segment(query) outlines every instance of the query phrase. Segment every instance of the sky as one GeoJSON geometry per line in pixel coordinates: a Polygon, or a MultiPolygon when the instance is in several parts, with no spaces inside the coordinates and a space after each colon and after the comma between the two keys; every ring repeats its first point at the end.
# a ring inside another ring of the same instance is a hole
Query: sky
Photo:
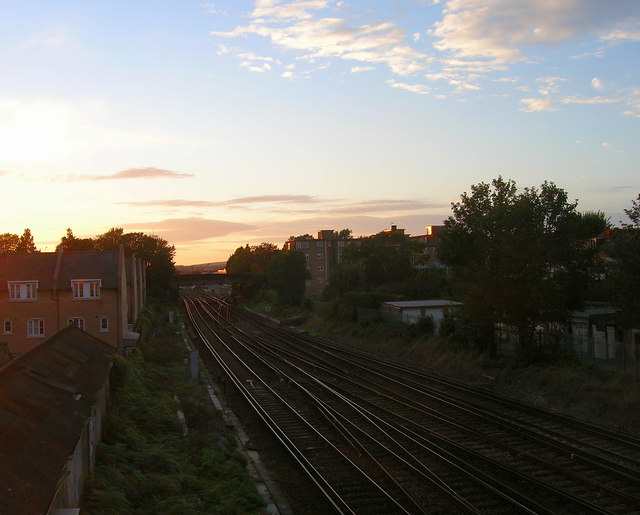
{"type": "Polygon", "coordinates": [[[39,250],[52,252],[70,227],[76,237],[94,237],[114,227],[156,235],[175,245],[177,265],[225,261],[238,247],[266,242],[282,246],[289,236],[350,228],[354,236],[374,234],[395,225],[413,235],[424,234],[426,225],[439,224],[451,214],[451,204],[473,185],[501,176],[524,188],[552,181],[577,201],[579,211],[601,210],[617,225],[640,191],[640,0],[393,0],[381,1],[277,0],[193,2],[186,0],[55,0],[0,0],[0,191],[2,195],[0,233],[20,234],[29,227],[39,250]]]}

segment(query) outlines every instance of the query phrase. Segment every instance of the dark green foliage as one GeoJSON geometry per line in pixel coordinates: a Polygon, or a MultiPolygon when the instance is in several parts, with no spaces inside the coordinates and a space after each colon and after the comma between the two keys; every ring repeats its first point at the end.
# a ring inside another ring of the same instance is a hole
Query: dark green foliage
{"type": "Polygon", "coordinates": [[[504,322],[518,329],[522,352],[531,357],[536,351],[534,337],[535,328],[538,323],[565,321],[567,310],[580,307],[589,283],[593,277],[595,252],[588,244],[589,240],[607,227],[608,223],[601,214],[580,215],[576,210],[577,202],[569,202],[566,192],[547,181],[539,188],[527,188],[518,193],[515,182],[498,177],[490,184],[482,183],[471,187],[471,194],[463,193],[460,202],[452,204],[453,215],[445,221],[445,230],[440,238],[438,253],[440,259],[448,265],[459,285],[464,306],[462,313],[478,347],[487,350],[492,357],[496,352],[493,329],[495,323],[504,322]]]}
{"type": "Polygon", "coordinates": [[[204,386],[187,381],[182,359],[184,352],[180,338],[170,338],[173,326],[156,321],[157,336],[141,345],[141,352],[130,358],[115,357],[111,375],[111,403],[104,422],[103,440],[99,445],[95,472],[85,490],[82,512],[89,514],[239,514],[260,513],[262,502],[246,471],[244,458],[235,448],[225,430],[221,415],[207,401],[204,386]],[[185,438],[176,413],[178,408],[183,408],[189,429],[189,436],[185,438]]]}
{"type": "Polygon", "coordinates": [[[348,263],[357,263],[362,267],[365,276],[367,287],[372,289],[381,285],[413,278],[416,274],[412,261],[413,256],[420,248],[420,244],[413,241],[407,236],[400,232],[383,232],[360,240],[360,245],[347,245],[343,253],[343,262],[348,263]]]}
{"type": "Polygon", "coordinates": [[[305,282],[309,275],[306,266],[306,262],[304,254],[298,251],[282,251],[275,254],[269,263],[267,274],[269,286],[275,290],[277,294],[278,303],[282,305],[300,305],[304,296],[305,282]]]}
{"type": "Polygon", "coordinates": [[[632,223],[623,224],[623,228],[614,232],[612,255],[614,259],[611,269],[611,278],[614,304],[621,310],[618,316],[618,320],[624,327],[631,328],[640,326],[640,198],[638,194],[637,200],[632,201],[632,209],[624,209],[632,223]]]}

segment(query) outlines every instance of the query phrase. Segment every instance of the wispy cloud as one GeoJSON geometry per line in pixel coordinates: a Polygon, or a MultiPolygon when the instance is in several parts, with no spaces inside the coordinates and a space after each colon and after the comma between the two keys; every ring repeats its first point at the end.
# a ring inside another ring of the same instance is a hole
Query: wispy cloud
{"type": "MultiPolygon", "coordinates": [[[[550,48],[574,45],[587,50],[566,59],[593,56],[602,57],[614,45],[640,41],[640,24],[636,0],[618,0],[614,3],[595,0],[535,1],[491,0],[436,0],[414,3],[415,15],[412,20],[425,20],[423,28],[417,32],[415,24],[404,26],[405,21],[383,14],[373,20],[373,11],[342,1],[320,0],[255,0],[253,9],[244,14],[247,21],[228,30],[215,30],[210,33],[218,39],[241,41],[248,44],[256,38],[269,41],[276,58],[260,56],[246,50],[221,45],[221,53],[236,55],[240,66],[255,72],[274,72],[287,80],[306,79],[320,70],[332,69],[329,64],[340,61],[353,61],[348,70],[353,75],[386,66],[391,76],[384,79],[389,86],[420,95],[432,94],[440,99],[449,93],[468,96],[485,89],[487,84],[503,82],[505,87],[516,82],[508,73],[516,66],[540,69],[545,62],[541,57],[550,48]]],[[[553,98],[524,98],[521,102],[524,111],[556,111],[563,101],[553,98]]],[[[556,93],[560,83],[536,83],[538,89],[546,88],[545,96],[556,93]]],[[[636,108],[630,108],[624,115],[635,116],[636,108]]],[[[599,89],[599,79],[592,87],[599,89]]]]}
{"type": "Polygon", "coordinates": [[[121,202],[121,204],[136,206],[173,207],[210,207],[233,206],[245,206],[249,205],[270,203],[299,204],[314,204],[322,201],[315,197],[307,195],[264,195],[262,196],[240,197],[222,201],[210,201],[179,199],[121,202]]]}
{"type": "Polygon", "coordinates": [[[604,149],[612,151],[618,153],[624,153],[624,151],[616,148],[610,143],[608,142],[603,142],[601,145],[604,149]]]}
{"type": "Polygon", "coordinates": [[[105,180],[136,179],[179,178],[180,179],[194,176],[194,174],[177,172],[164,169],[160,169],[152,167],[148,167],[146,168],[131,168],[108,175],[94,175],[72,176],[67,179],[70,180],[92,180],[96,181],[105,180]]]}
{"type": "Polygon", "coordinates": [[[255,228],[252,225],[213,219],[194,217],[180,218],[169,219],[139,223],[129,223],[120,225],[128,230],[140,230],[152,234],[156,234],[169,241],[177,244],[200,241],[223,236],[237,232],[245,231],[255,228]]]}

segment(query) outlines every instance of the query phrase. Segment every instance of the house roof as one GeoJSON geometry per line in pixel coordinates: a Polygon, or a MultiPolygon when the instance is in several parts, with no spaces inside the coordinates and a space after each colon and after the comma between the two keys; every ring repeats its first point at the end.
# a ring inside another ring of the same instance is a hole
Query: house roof
{"type": "Polygon", "coordinates": [[[387,302],[383,302],[383,304],[388,306],[400,309],[421,308],[434,308],[450,306],[458,306],[463,305],[459,302],[448,300],[412,300],[410,301],[403,301],[387,302]]]}
{"type": "Polygon", "coordinates": [[[47,512],[54,498],[67,461],[72,454],[90,416],[99,391],[105,383],[115,349],[101,340],[73,326],[67,326],[30,351],[23,354],[0,369],[0,513],[42,514],[47,512]]]}
{"type": "Polygon", "coordinates": [[[52,289],[55,269],[57,257],[57,253],[0,253],[0,290],[7,291],[7,281],[15,281],[38,280],[40,289],[52,289]]]}
{"type": "MultiPolygon", "coordinates": [[[[61,258],[56,289],[63,289],[70,288],[70,280],[75,279],[102,279],[102,288],[118,288],[118,251],[91,252],[71,251],[63,251],[61,258]]],[[[0,253],[0,291],[7,291],[7,281],[19,281],[38,280],[38,290],[53,290],[58,252],[39,253],[0,253]]]]}
{"type": "Polygon", "coordinates": [[[63,254],[58,279],[58,288],[69,288],[72,279],[102,279],[102,288],[117,288],[118,284],[118,251],[113,251],[91,252],[65,251],[63,254]]]}

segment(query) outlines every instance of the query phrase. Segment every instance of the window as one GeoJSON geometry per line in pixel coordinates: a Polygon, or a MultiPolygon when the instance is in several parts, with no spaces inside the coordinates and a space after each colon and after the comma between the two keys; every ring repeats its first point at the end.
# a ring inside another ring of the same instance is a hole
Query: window
{"type": "Polygon", "coordinates": [[[96,299],[100,298],[101,280],[97,279],[98,280],[72,280],[71,282],[73,294],[73,299],[96,299]]]}
{"type": "Polygon", "coordinates": [[[7,335],[8,334],[12,334],[12,321],[9,319],[5,319],[3,323],[3,334],[7,335]]]}
{"type": "Polygon", "coordinates": [[[309,247],[309,241],[296,241],[296,248],[299,249],[308,249],[309,247]]]}
{"type": "Polygon", "coordinates": [[[320,271],[324,271],[324,267],[321,265],[317,267],[317,270],[320,271]]]}
{"type": "Polygon", "coordinates": [[[323,253],[317,253],[317,254],[316,258],[319,259],[323,259],[323,253]]]}
{"type": "Polygon", "coordinates": [[[109,318],[105,316],[101,317],[100,318],[100,332],[109,332],[109,318]]]}
{"type": "Polygon", "coordinates": [[[31,338],[38,337],[44,337],[44,319],[29,319],[27,322],[27,336],[31,338]]]}
{"type": "Polygon", "coordinates": [[[319,240],[318,242],[317,240],[316,246],[318,247],[322,247],[324,246],[324,242],[323,240],[319,240]]]}
{"type": "Polygon", "coordinates": [[[85,331],[85,322],[83,318],[77,317],[71,317],[69,318],[68,319],[68,325],[74,325],[80,329],[85,331]]]}
{"type": "Polygon", "coordinates": [[[32,301],[37,300],[37,289],[38,281],[24,281],[26,282],[9,281],[8,285],[10,297],[10,301],[32,301]]]}
{"type": "Polygon", "coordinates": [[[308,261],[309,261],[309,254],[305,253],[305,260],[308,261]]]}
{"type": "Polygon", "coordinates": [[[317,279],[318,283],[323,283],[324,281],[323,277],[318,277],[317,279]]]}

